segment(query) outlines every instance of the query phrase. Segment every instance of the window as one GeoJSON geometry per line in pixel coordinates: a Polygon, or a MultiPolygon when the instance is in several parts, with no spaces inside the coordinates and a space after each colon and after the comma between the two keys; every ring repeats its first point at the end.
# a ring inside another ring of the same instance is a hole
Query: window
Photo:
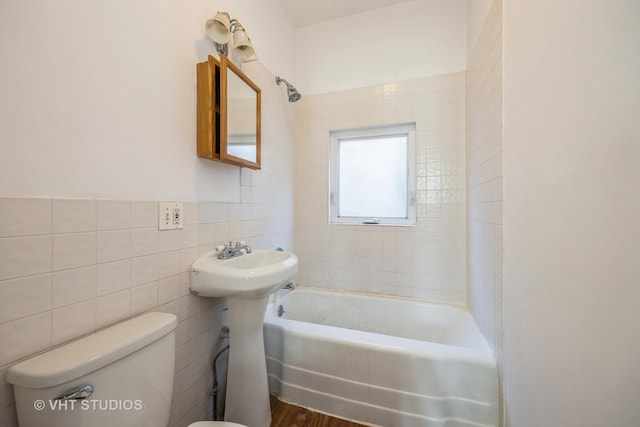
{"type": "Polygon", "coordinates": [[[415,124],[407,124],[393,126],[335,131],[331,132],[330,215],[330,223],[355,224],[408,225],[415,225],[415,203],[414,199],[415,187],[415,124]]]}

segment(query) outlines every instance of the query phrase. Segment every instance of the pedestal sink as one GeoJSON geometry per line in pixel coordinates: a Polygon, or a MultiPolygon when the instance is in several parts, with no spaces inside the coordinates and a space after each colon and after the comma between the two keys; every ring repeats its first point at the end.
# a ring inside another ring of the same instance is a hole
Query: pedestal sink
{"type": "Polygon", "coordinates": [[[270,427],[271,419],[263,336],[263,320],[268,300],[268,296],[292,279],[298,270],[298,259],[293,253],[285,251],[254,250],[250,253],[227,259],[218,259],[219,251],[211,251],[204,254],[193,263],[191,271],[191,289],[196,295],[206,297],[224,297],[228,299],[230,339],[229,361],[225,410],[225,421],[231,421],[253,427],[270,427]]]}

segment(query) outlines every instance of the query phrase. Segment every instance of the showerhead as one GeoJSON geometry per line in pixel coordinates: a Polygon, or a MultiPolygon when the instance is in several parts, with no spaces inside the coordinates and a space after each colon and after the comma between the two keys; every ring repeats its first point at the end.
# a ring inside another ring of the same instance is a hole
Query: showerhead
{"type": "Polygon", "coordinates": [[[295,102],[299,100],[302,96],[293,85],[292,85],[284,79],[283,79],[278,76],[276,78],[276,82],[279,86],[282,81],[287,87],[288,94],[288,98],[289,102],[295,102]]]}
{"type": "Polygon", "coordinates": [[[289,87],[288,90],[288,96],[289,102],[294,102],[298,101],[301,97],[302,95],[293,87],[289,87]]]}

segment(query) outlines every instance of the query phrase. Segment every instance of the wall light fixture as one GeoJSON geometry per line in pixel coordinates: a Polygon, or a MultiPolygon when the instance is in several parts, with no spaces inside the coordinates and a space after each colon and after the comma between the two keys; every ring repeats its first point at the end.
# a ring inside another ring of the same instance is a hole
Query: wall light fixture
{"type": "Polygon", "coordinates": [[[214,42],[217,52],[228,56],[229,50],[229,45],[231,44],[232,52],[239,62],[243,62],[256,61],[258,57],[244,28],[237,19],[231,19],[228,12],[218,12],[214,18],[207,20],[205,25],[207,36],[214,42]]]}

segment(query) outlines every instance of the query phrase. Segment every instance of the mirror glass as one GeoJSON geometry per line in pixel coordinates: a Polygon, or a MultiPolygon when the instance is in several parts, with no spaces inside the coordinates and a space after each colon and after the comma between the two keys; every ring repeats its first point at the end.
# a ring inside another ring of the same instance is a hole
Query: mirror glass
{"type": "Polygon", "coordinates": [[[257,162],[257,119],[256,115],[257,93],[238,76],[234,71],[227,72],[227,154],[252,162],[257,162]]]}
{"type": "Polygon", "coordinates": [[[240,69],[221,54],[221,78],[220,82],[222,95],[220,108],[221,112],[220,157],[223,161],[255,169],[260,169],[260,112],[261,90],[240,69]]]}

